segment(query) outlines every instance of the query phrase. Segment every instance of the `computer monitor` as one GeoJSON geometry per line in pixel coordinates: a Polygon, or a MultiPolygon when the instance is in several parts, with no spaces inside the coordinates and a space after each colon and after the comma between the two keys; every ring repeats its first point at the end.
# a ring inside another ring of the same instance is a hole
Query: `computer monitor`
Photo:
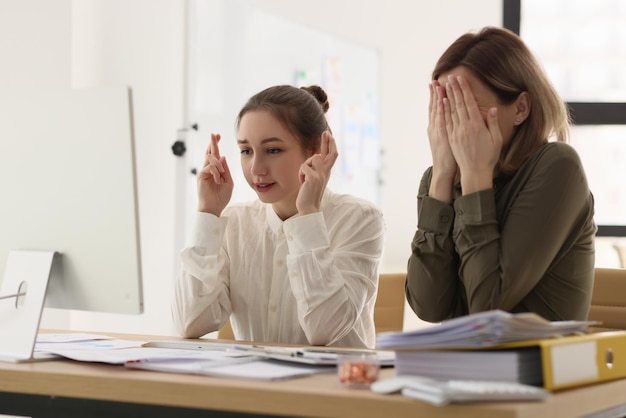
{"type": "Polygon", "coordinates": [[[131,90],[124,87],[49,91],[35,90],[0,95],[0,283],[4,274],[8,256],[12,250],[46,250],[59,252],[60,256],[53,264],[45,299],[45,306],[57,308],[139,315],[143,310],[143,300],[131,90]]]}

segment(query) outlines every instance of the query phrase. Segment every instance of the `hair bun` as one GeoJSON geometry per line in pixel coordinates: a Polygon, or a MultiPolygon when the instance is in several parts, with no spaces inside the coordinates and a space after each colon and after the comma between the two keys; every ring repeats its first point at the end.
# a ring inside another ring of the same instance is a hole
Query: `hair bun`
{"type": "Polygon", "coordinates": [[[326,93],[320,86],[316,85],[312,85],[307,87],[300,87],[304,90],[311,94],[319,103],[325,114],[329,108],[329,104],[328,97],[326,93]]]}

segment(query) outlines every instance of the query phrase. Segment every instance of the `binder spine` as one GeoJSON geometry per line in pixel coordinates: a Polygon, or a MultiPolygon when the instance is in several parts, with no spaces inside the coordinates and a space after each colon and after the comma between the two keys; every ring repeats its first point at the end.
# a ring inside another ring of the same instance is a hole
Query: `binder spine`
{"type": "Polygon", "coordinates": [[[542,344],[543,353],[542,358],[544,381],[544,388],[550,390],[558,390],[626,377],[626,335],[622,333],[607,334],[601,333],[599,334],[590,334],[588,339],[582,341],[568,342],[564,340],[561,344],[557,342],[542,344]]]}

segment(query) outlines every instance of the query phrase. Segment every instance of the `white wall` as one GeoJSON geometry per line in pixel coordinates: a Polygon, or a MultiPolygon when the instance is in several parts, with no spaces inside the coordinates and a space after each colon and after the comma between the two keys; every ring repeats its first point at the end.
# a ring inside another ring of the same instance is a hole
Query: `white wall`
{"type": "Polygon", "coordinates": [[[27,87],[51,87],[68,88],[71,82],[71,52],[70,48],[71,34],[71,0],[38,1],[0,0],[0,87],[2,91],[27,87]]]}
{"type": "MultiPolygon", "coordinates": [[[[184,122],[185,0],[77,0],[72,3],[71,25],[65,12],[55,12],[58,6],[67,12],[69,0],[0,0],[0,69],[14,75],[27,69],[36,78],[65,79],[70,68],[49,63],[66,60],[71,52],[71,86],[86,87],[105,84],[125,84],[133,87],[139,182],[140,223],[144,266],[145,314],[137,317],[72,312],[70,328],[90,331],[171,334],[170,307],[171,284],[178,265],[176,242],[175,217],[177,162],[169,149],[184,122]],[[21,68],[10,67],[6,61],[5,49],[15,56],[21,55],[6,39],[29,39],[40,31],[51,32],[51,36],[31,42],[29,59],[21,57],[21,68]],[[67,27],[72,29],[71,48],[67,46],[67,27]],[[5,20],[11,23],[11,33],[3,31],[5,20]],[[33,19],[32,10],[42,10],[39,19],[33,19]],[[7,17],[7,11],[22,10],[7,17]]],[[[382,204],[387,223],[387,240],[382,269],[387,272],[405,271],[416,222],[416,195],[419,178],[430,162],[426,133],[429,74],[436,60],[448,44],[464,32],[484,26],[501,24],[501,0],[445,0],[427,3],[407,0],[318,0],[312,3],[301,0],[248,0],[250,5],[379,49],[382,58],[381,77],[381,134],[384,157],[382,204]]],[[[422,326],[409,309],[406,318],[406,329],[422,326]]],[[[68,325],[51,320],[43,324],[48,327],[68,325]]]]}
{"type": "MultiPolygon", "coordinates": [[[[4,94],[18,94],[22,88],[69,88],[71,84],[71,40],[72,4],[71,0],[57,0],[53,1],[37,0],[0,0],[0,91],[4,94]]],[[[70,313],[57,311],[48,315],[58,324],[67,325],[70,313]]],[[[2,204],[7,204],[5,199],[2,204]]],[[[0,275],[5,274],[0,270],[0,275]]]]}

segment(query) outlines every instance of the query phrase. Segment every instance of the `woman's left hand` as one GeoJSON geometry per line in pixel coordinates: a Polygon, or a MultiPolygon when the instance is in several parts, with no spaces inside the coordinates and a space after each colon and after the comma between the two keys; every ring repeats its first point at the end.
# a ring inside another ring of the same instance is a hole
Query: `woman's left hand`
{"type": "Polygon", "coordinates": [[[444,108],[449,143],[460,170],[463,193],[466,194],[492,187],[495,166],[498,162],[503,142],[497,119],[497,108],[493,107],[487,111],[486,120],[483,118],[467,80],[461,77],[450,76],[446,85],[446,95],[448,99],[444,108]]]}
{"type": "Polygon", "coordinates": [[[321,149],[319,154],[315,154],[310,157],[301,165],[299,173],[301,185],[296,201],[296,207],[300,215],[304,215],[319,212],[321,208],[321,202],[323,194],[329,180],[332,168],[337,160],[338,154],[336,143],[329,131],[322,132],[321,143],[321,149]]]}

